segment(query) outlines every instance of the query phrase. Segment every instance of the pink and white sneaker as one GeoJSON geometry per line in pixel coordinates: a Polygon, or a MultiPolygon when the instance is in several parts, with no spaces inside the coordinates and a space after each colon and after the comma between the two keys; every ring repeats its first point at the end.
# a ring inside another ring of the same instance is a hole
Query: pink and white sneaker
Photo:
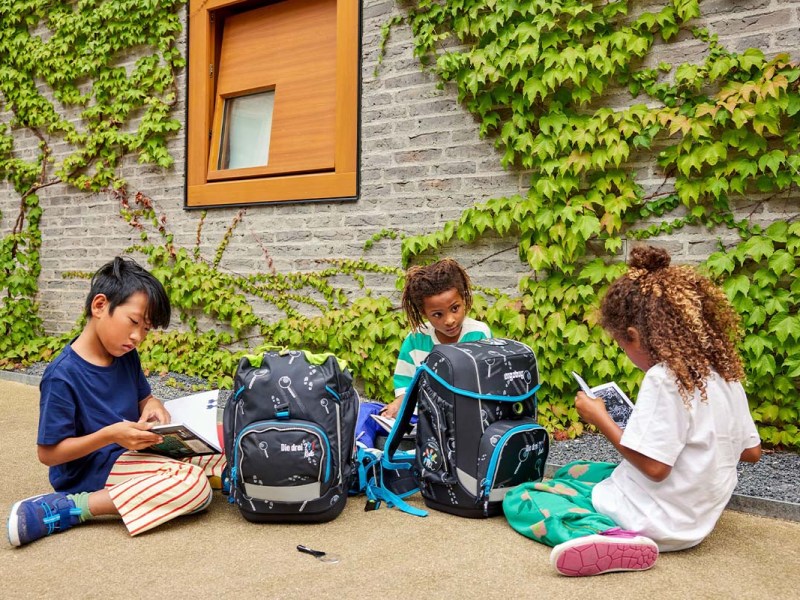
{"type": "Polygon", "coordinates": [[[567,576],[589,576],[618,571],[630,571],[647,570],[655,564],[659,553],[657,545],[651,539],[617,527],[604,532],[567,541],[554,547],[550,556],[551,563],[558,573],[567,576]]]}

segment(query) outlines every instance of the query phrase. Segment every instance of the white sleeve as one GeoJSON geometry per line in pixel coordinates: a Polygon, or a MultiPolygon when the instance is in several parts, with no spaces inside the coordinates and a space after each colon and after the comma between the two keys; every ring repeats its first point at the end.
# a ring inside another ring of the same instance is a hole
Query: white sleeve
{"type": "Polygon", "coordinates": [[[740,393],[737,405],[739,417],[742,446],[740,454],[745,450],[757,446],[761,443],[761,439],[749,408],[747,398],[743,388],[739,383],[737,386],[740,393]]]}
{"type": "Polygon", "coordinates": [[[663,365],[656,365],[647,371],[642,383],[633,412],[620,440],[621,445],[672,467],[686,444],[690,422],[689,413],[678,392],[677,384],[669,371],[663,365]]]}

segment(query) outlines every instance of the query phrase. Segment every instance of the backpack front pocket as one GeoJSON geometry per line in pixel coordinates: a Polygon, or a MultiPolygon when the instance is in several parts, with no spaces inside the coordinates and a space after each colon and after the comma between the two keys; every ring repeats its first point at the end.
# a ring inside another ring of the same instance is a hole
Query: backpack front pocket
{"type": "Polygon", "coordinates": [[[509,489],[525,482],[542,479],[548,452],[549,438],[545,429],[531,420],[506,420],[495,422],[486,430],[481,438],[477,472],[479,484],[478,496],[483,500],[485,506],[490,502],[501,501],[509,489]]]}
{"type": "Polygon", "coordinates": [[[234,446],[233,467],[231,475],[232,481],[247,497],[269,502],[302,502],[318,499],[326,492],[331,480],[330,443],[324,431],[311,422],[296,420],[277,421],[272,420],[253,423],[242,430],[237,437],[234,446]]]}

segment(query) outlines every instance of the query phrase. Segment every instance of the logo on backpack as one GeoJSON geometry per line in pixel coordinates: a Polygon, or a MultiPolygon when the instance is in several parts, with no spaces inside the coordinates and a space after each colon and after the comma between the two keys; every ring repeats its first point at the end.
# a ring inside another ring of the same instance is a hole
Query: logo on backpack
{"type": "Polygon", "coordinates": [[[315,459],[317,451],[317,446],[315,442],[316,441],[304,439],[299,443],[281,443],[280,448],[280,452],[292,452],[290,453],[302,452],[305,459],[311,460],[315,459]]]}
{"type": "Polygon", "coordinates": [[[435,441],[427,441],[423,449],[421,455],[422,464],[425,469],[429,471],[436,471],[442,468],[443,462],[441,451],[435,441]]]}
{"type": "Polygon", "coordinates": [[[531,379],[530,371],[512,371],[504,373],[504,380],[508,382],[514,379],[524,379],[529,383],[531,379]]]}

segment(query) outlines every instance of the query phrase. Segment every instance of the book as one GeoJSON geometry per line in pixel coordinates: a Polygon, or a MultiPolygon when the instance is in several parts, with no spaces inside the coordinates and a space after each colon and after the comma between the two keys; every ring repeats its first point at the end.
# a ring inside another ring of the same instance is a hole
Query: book
{"type": "MultiPolygon", "coordinates": [[[[377,422],[380,427],[385,430],[387,434],[391,432],[397,419],[392,417],[388,417],[378,414],[371,414],[370,417],[377,422]]],[[[412,417],[412,428],[410,432],[403,437],[405,438],[414,438],[416,435],[416,417],[412,417]]]]}
{"type": "Polygon", "coordinates": [[[617,425],[622,429],[624,429],[633,410],[634,406],[628,397],[615,382],[609,382],[590,388],[580,375],[572,371],[573,376],[584,393],[591,398],[602,398],[609,414],[617,425]]]}
{"type": "Polygon", "coordinates": [[[149,447],[147,451],[179,459],[188,457],[222,453],[217,421],[217,404],[219,389],[186,396],[172,400],[164,401],[164,406],[171,415],[171,423],[152,426],[151,431],[164,437],[162,442],[149,447]]]}

